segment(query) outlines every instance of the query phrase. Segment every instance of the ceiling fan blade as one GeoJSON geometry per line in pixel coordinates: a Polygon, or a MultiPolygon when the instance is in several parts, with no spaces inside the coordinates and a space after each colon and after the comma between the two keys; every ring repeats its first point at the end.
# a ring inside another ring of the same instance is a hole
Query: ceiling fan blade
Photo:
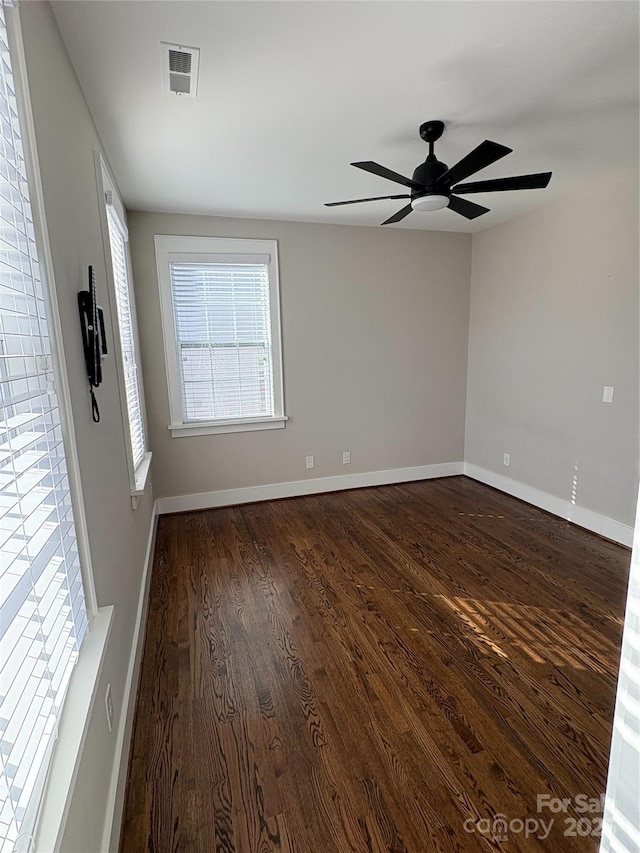
{"type": "Polygon", "coordinates": [[[379,176],[393,181],[414,189],[421,188],[421,185],[416,183],[410,179],[403,176],[372,161],[351,162],[351,165],[379,176]]]}
{"type": "Polygon", "coordinates": [[[438,179],[437,184],[447,183],[452,185],[490,165],[510,153],[513,149],[488,140],[486,140],[453,166],[438,179]]]}
{"type": "Polygon", "coordinates": [[[380,224],[384,225],[399,222],[412,212],[412,208],[411,204],[408,204],[396,213],[380,224]]]}
{"type": "Polygon", "coordinates": [[[551,172],[540,173],[525,175],[460,184],[452,188],[450,192],[457,193],[463,193],[486,192],[545,188],[548,184],[552,176],[551,172]]]}
{"type": "Polygon", "coordinates": [[[489,209],[478,204],[456,196],[450,196],[448,207],[455,212],[470,220],[489,212],[489,209]]]}
{"type": "Polygon", "coordinates": [[[327,203],[323,206],[335,206],[351,204],[379,200],[390,200],[410,198],[410,195],[393,195],[391,196],[379,197],[375,197],[360,199],[327,203]]]}

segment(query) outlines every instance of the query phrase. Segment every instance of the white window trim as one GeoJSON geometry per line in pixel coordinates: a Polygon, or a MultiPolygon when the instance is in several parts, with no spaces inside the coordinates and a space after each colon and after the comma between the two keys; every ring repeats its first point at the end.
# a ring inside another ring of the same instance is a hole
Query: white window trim
{"type": "Polygon", "coordinates": [[[54,853],[62,853],[63,836],[89,725],[95,703],[104,661],[104,655],[109,639],[113,622],[114,606],[107,606],[99,609],[85,638],[68,687],[44,796],[41,804],[34,836],[35,851],[50,851],[54,853]]]}
{"type": "Polygon", "coordinates": [[[256,239],[154,235],[160,300],[170,414],[170,423],[168,427],[174,438],[284,428],[288,419],[284,407],[284,393],[277,240],[256,239]],[[169,264],[171,259],[190,260],[198,256],[204,262],[221,253],[232,256],[245,255],[268,255],[274,399],[274,415],[269,417],[184,422],[183,417],[175,335],[175,329],[169,264]]]}
{"type": "MultiPolygon", "coordinates": [[[[138,382],[141,399],[141,411],[145,441],[145,455],[138,465],[134,468],[126,391],[125,368],[123,360],[114,281],[106,203],[107,193],[110,193],[110,202],[115,208],[122,224],[126,227],[126,213],[110,171],[100,153],[96,150],[94,157],[102,236],[106,268],[108,297],[111,315],[113,319],[112,326],[114,341],[114,354],[121,406],[131,496],[135,499],[144,493],[148,480],[152,455],[148,449],[148,436],[143,379],[140,360],[140,350],[134,290],[132,284],[132,276],[130,255],[127,242],[126,258],[137,370],[138,382]]],[[[135,510],[138,501],[134,500],[133,505],[135,510]]]]}
{"type": "Polygon", "coordinates": [[[60,316],[55,290],[55,281],[45,213],[44,199],[37,152],[35,131],[18,7],[5,5],[5,15],[21,122],[22,142],[29,186],[30,199],[49,327],[59,409],[85,598],[88,626],[67,691],[45,789],[39,808],[33,840],[30,836],[22,836],[19,849],[59,851],[74,788],[83,746],[86,738],[112,622],[113,607],[98,608],[89,545],[89,540],[82,488],[60,316]]]}

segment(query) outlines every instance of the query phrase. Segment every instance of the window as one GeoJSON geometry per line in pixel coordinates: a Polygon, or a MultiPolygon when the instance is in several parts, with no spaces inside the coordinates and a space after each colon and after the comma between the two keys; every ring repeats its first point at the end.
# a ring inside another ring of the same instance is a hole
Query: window
{"type": "Polygon", "coordinates": [[[634,853],[640,849],[640,604],[640,506],[639,502],[635,530],[619,669],[604,814],[602,824],[602,834],[600,850],[604,853],[634,853]]]}
{"type": "Polygon", "coordinates": [[[285,426],[283,399],[277,255],[276,241],[166,236],[155,236],[171,414],[170,427],[174,436],[279,428],[285,426]]]}
{"type": "Polygon", "coordinates": [[[123,409],[126,413],[125,431],[127,440],[132,495],[139,495],[144,491],[151,455],[147,450],[145,431],[143,397],[137,340],[134,297],[131,282],[126,215],[114,185],[101,158],[97,154],[96,165],[105,202],[107,242],[113,282],[113,288],[118,326],[120,357],[121,389],[123,398],[123,409]]]}
{"type": "Polygon", "coordinates": [[[3,128],[0,149],[0,851],[13,851],[19,835],[23,839],[32,833],[57,733],[58,720],[69,681],[88,624],[63,441],[62,423],[56,389],[50,323],[52,317],[38,259],[4,11],[0,4],[0,120],[3,128]]]}

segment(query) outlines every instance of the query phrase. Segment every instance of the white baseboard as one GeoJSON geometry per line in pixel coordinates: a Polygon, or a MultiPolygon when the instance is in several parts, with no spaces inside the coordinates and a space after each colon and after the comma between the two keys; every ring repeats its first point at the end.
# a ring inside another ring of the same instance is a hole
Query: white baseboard
{"type": "Polygon", "coordinates": [[[126,679],[122,706],[117,734],[115,754],[110,783],[101,848],[102,853],[118,853],[123,815],[124,800],[133,724],[137,695],[137,687],[142,655],[147,618],[150,584],[158,518],[158,502],[155,501],[148,538],[134,630],[133,640],[126,679]]]}
{"type": "Polygon", "coordinates": [[[168,497],[158,499],[156,503],[158,514],[164,514],[236,505],[253,502],[373,486],[452,476],[463,474],[626,546],[631,547],[633,539],[633,527],[610,518],[528,485],[470,463],[451,462],[445,463],[335,476],[168,497]]]}
{"type": "Polygon", "coordinates": [[[162,498],[157,501],[159,514],[164,514],[235,505],[253,502],[372,486],[382,485],[451,476],[463,474],[464,464],[460,462],[445,463],[327,477],[193,494],[162,498]]]}
{"type": "Polygon", "coordinates": [[[158,514],[163,514],[229,506],[260,501],[322,493],[357,488],[452,476],[463,474],[626,546],[631,546],[634,528],[563,499],[470,463],[452,462],[437,464],[327,477],[161,498],[156,501],[158,514]]]}
{"type": "Polygon", "coordinates": [[[627,525],[583,507],[573,504],[568,500],[560,498],[476,465],[464,463],[464,474],[476,480],[522,500],[625,546],[631,547],[633,540],[633,527],[627,525]]]}

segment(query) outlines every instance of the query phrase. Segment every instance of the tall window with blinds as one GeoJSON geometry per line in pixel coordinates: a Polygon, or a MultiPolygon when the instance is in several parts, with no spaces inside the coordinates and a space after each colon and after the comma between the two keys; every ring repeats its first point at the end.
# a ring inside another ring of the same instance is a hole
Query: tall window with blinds
{"type": "Polygon", "coordinates": [[[180,373],[183,421],[190,421],[273,416],[274,407],[269,296],[268,263],[258,258],[248,262],[192,263],[171,262],[170,269],[176,340],[180,373]]]}
{"type": "Polygon", "coordinates": [[[46,295],[38,259],[4,11],[0,4],[0,112],[3,132],[0,153],[0,851],[12,851],[19,837],[30,834],[57,731],[57,725],[69,679],[88,625],[54,374],[46,295]]]}
{"type": "Polygon", "coordinates": [[[235,431],[284,426],[276,248],[274,241],[251,241],[214,238],[163,237],[156,239],[172,418],[172,429],[177,432],[205,426],[204,431],[235,431]]]}
{"type": "Polygon", "coordinates": [[[114,202],[113,190],[107,190],[106,195],[109,239],[123,368],[126,403],[133,470],[137,470],[145,458],[146,448],[141,387],[138,369],[135,326],[128,262],[127,245],[128,239],[127,230],[114,202]]]}

